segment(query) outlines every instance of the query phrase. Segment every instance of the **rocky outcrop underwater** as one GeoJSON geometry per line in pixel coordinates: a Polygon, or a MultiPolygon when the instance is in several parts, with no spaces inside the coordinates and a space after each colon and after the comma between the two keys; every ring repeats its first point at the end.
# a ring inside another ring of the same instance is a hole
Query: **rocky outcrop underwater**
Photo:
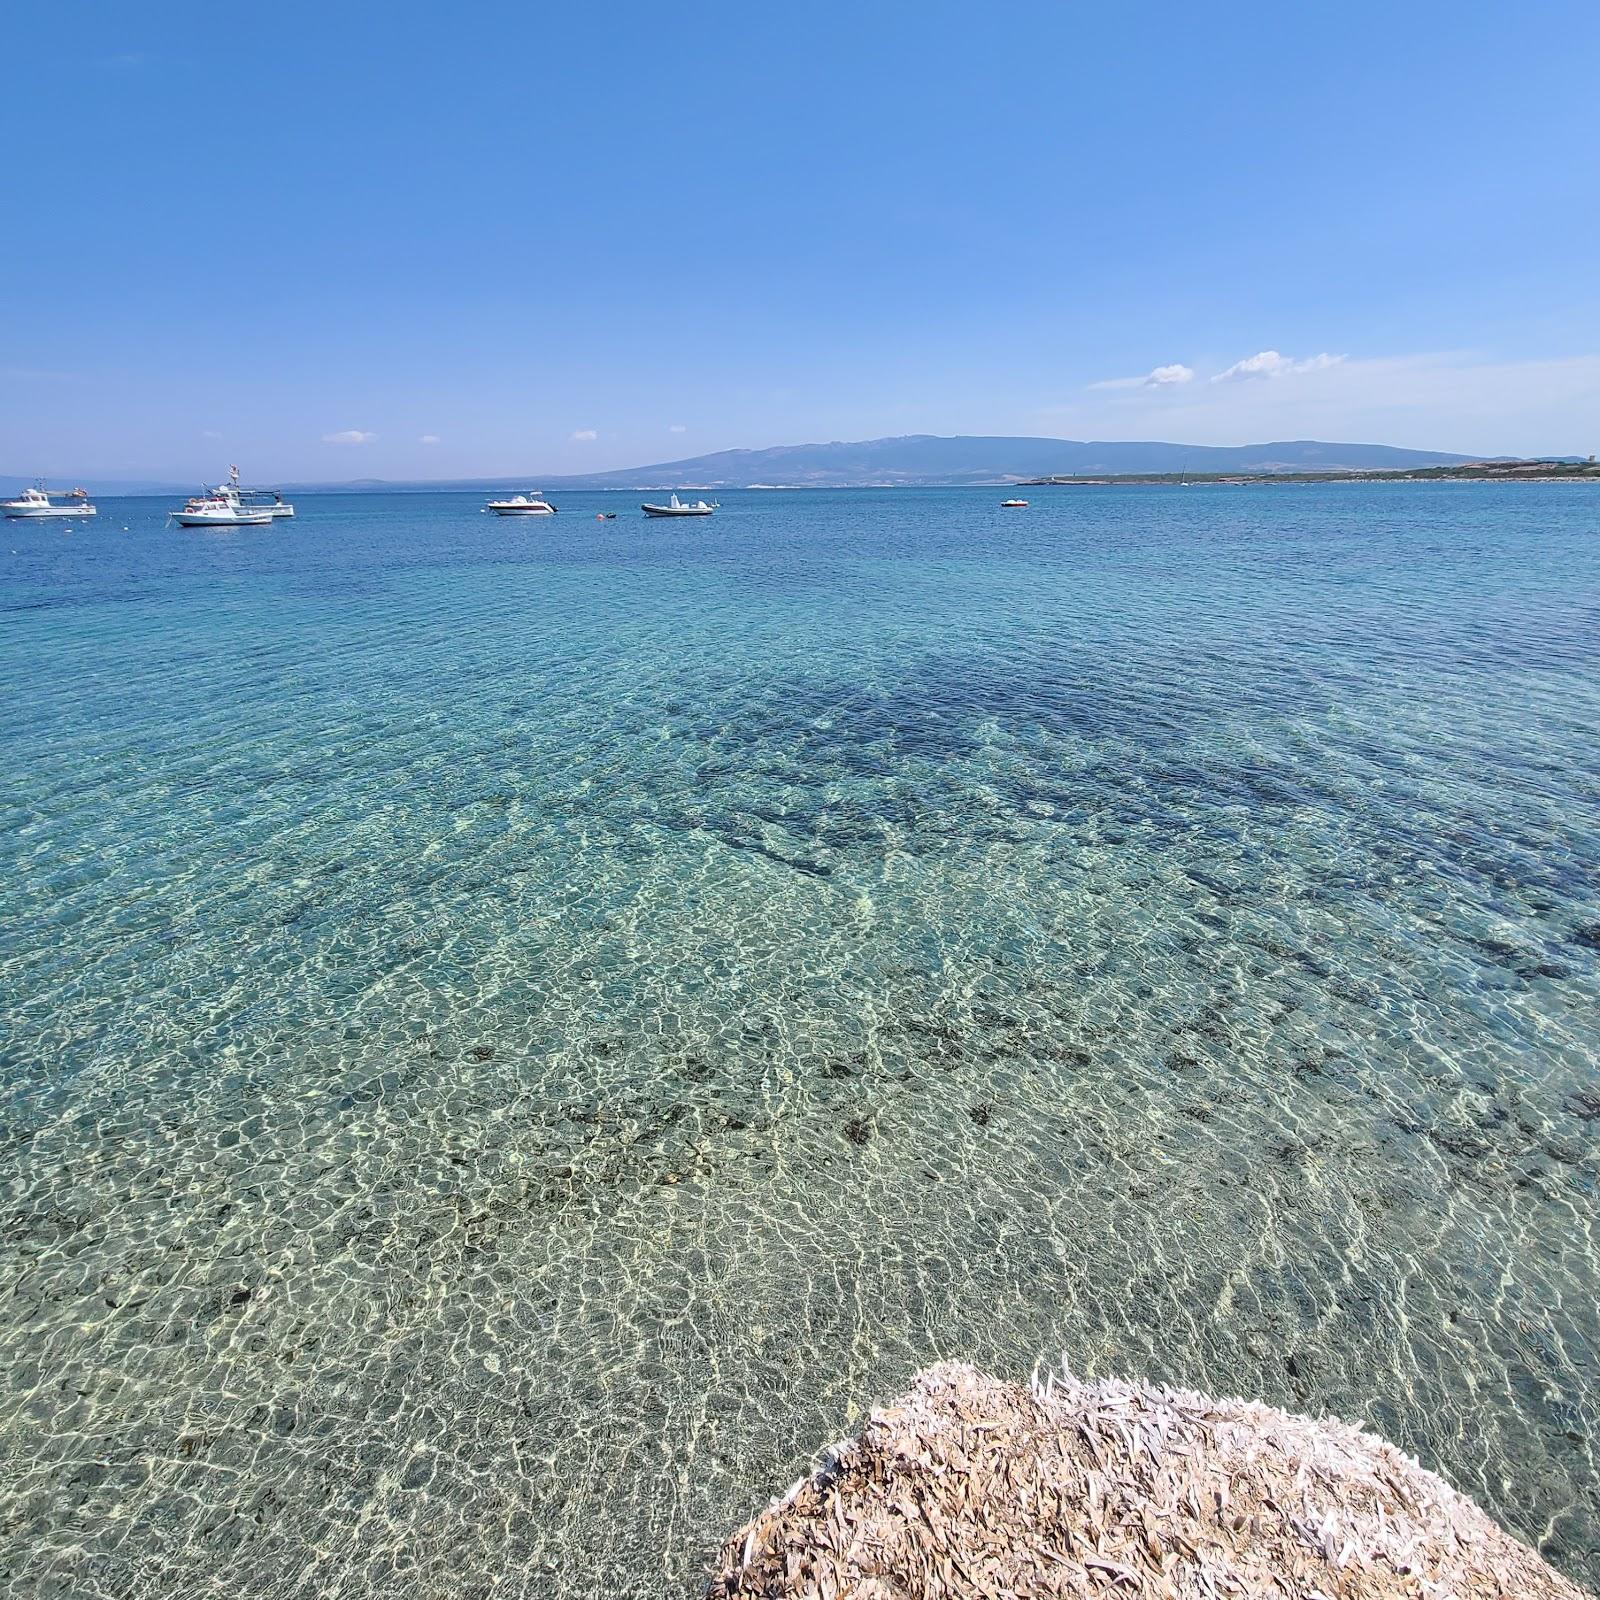
{"type": "Polygon", "coordinates": [[[819,1600],[1030,1600],[1034,1597],[1358,1600],[1490,1600],[1585,1600],[1581,1591],[1490,1520],[1475,1504],[1398,1449],[1346,1423],[1298,1416],[1266,1405],[1111,1379],[1081,1380],[1063,1373],[1020,1388],[957,1363],[920,1373],[905,1398],[872,1415],[860,1437],[833,1447],[814,1476],[802,1480],[726,1542],[708,1592],[711,1597],[815,1597],[819,1600]]]}

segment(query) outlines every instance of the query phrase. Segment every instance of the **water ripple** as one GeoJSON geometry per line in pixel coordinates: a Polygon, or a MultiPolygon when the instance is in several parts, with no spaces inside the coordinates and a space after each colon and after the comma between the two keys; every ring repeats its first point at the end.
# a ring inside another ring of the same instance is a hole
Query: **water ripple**
{"type": "Polygon", "coordinates": [[[984,492],[730,496],[714,524],[690,531],[564,517],[548,530],[507,529],[450,497],[308,499],[299,524],[227,541],[162,532],[156,508],[130,503],[72,539],[24,528],[3,579],[4,735],[0,1182],[11,1312],[0,1338],[0,1508],[14,1546],[6,1594],[687,1594],[717,1540],[861,1411],[938,1356],[1023,1375],[1039,1355],[1361,1418],[1416,1452],[1583,1581],[1600,1579],[1595,1437],[1600,994],[1600,505],[1579,489],[1416,488],[1065,492],[1003,517],[984,492]]]}

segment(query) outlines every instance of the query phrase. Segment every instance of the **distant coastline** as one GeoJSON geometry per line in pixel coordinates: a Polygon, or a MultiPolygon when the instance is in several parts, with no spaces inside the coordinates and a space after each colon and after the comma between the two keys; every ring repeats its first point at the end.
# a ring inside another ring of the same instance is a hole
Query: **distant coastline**
{"type": "MultiPolygon", "coordinates": [[[[916,435],[899,438],[730,450],[680,460],[584,474],[557,474],[541,471],[450,479],[362,479],[331,481],[287,473],[270,487],[292,493],[545,493],[824,489],[996,487],[1098,484],[1489,480],[1500,481],[1600,481],[1600,467],[1593,457],[1459,455],[1386,445],[1297,440],[1234,446],[1191,445],[1160,441],[1081,441],[1029,437],[916,435]]],[[[51,481],[87,484],[101,495],[189,494],[193,482],[56,469],[51,481]]],[[[0,492],[20,492],[37,474],[0,474],[0,492]]]]}
{"type": "MultiPolygon", "coordinates": [[[[282,480],[272,487],[284,494],[333,496],[525,493],[528,485],[553,485],[552,492],[632,495],[669,492],[735,492],[792,493],[966,489],[976,491],[1022,488],[1207,486],[1244,487],[1304,484],[1416,484],[1446,482],[1542,483],[1600,483],[1600,465],[1540,462],[1520,462],[1431,469],[1334,470],[1322,472],[1268,471],[1253,473],[1167,472],[980,479],[956,483],[876,481],[825,483],[711,483],[678,479],[642,480],[627,484],[566,483],[546,475],[531,474],[523,478],[442,482],[377,481],[322,483],[282,480]]],[[[191,492],[183,487],[126,486],[115,481],[94,491],[103,499],[169,499],[191,492]]],[[[19,491],[7,486],[16,480],[0,477],[0,497],[19,491]]]]}
{"type": "Polygon", "coordinates": [[[1254,473],[1157,473],[1081,476],[1057,475],[1017,481],[1018,487],[1216,484],[1229,485],[1360,482],[1399,483],[1454,481],[1600,483],[1600,464],[1592,460],[1581,462],[1542,460],[1468,463],[1463,465],[1402,469],[1334,470],[1322,472],[1273,471],[1254,473]]]}
{"type": "MultiPolygon", "coordinates": [[[[450,478],[328,480],[299,472],[274,472],[262,462],[252,478],[281,490],[368,493],[435,491],[457,492],[699,489],[703,491],[738,488],[987,487],[1053,479],[1131,479],[1187,473],[1195,477],[1401,472],[1442,467],[1473,467],[1495,458],[1488,452],[1465,455],[1389,445],[1300,439],[1227,446],[1148,440],[1090,441],[1028,436],[911,435],[902,437],[724,450],[691,457],[576,474],[541,469],[450,478]]],[[[20,491],[45,468],[53,481],[85,483],[102,495],[189,493],[198,477],[211,481],[199,463],[174,475],[100,471],[84,464],[12,462],[27,472],[0,473],[0,489],[13,482],[20,491]]]]}

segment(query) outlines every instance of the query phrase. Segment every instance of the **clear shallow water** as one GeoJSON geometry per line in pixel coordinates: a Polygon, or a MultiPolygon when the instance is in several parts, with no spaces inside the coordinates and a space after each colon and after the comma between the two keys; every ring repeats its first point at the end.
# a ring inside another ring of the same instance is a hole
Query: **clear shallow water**
{"type": "Polygon", "coordinates": [[[164,531],[160,503],[105,501],[93,527],[0,526],[0,715],[7,771],[1,852],[0,1505],[9,1593],[85,1596],[690,1594],[718,1538],[922,1363],[957,1355],[1018,1376],[1064,1349],[1078,1370],[1144,1373],[1363,1419],[1422,1456],[1581,1580],[1600,1581],[1600,1317],[1600,495],[1567,486],[1445,486],[1036,492],[1029,512],[1001,513],[993,490],[731,495],[710,524],[645,524],[628,496],[567,496],[553,525],[484,519],[473,497],[303,498],[297,523],[230,534],[164,531]]]}

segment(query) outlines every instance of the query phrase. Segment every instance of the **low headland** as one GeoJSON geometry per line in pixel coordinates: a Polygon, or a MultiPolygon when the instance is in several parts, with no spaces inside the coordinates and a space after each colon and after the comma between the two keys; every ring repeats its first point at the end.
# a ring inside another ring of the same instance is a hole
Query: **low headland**
{"type": "Polygon", "coordinates": [[[1144,484],[1209,484],[1240,485],[1355,482],[1400,483],[1450,481],[1533,482],[1600,482],[1600,464],[1592,457],[1584,461],[1540,459],[1472,462],[1468,464],[1397,469],[1343,469],[1322,471],[1200,472],[1135,473],[1108,475],[1055,475],[1018,481],[1018,487],[1139,485],[1144,484]]]}
{"type": "Polygon", "coordinates": [[[820,1466],[727,1540],[708,1590],[711,1600],[761,1596],[771,1600],[954,1600],[958,1597],[1130,1597],[1338,1600],[1584,1600],[1583,1593],[1446,1483],[1391,1445],[1340,1420],[1307,1418],[1261,1404],[1112,1379],[1080,1380],[1062,1371],[1025,1389],[952,1362],[922,1372],[902,1400],[871,1415],[860,1437],[831,1448],[820,1466]]]}

